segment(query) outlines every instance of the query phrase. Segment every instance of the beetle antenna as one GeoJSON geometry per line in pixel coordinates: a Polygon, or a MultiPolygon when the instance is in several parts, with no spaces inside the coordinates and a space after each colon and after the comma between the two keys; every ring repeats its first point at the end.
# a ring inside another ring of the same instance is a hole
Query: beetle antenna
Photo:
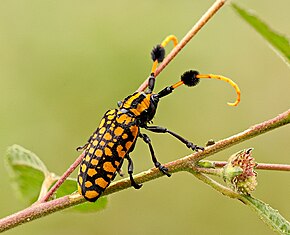
{"type": "Polygon", "coordinates": [[[241,92],[237,84],[230,79],[226,77],[220,75],[208,74],[200,74],[196,71],[193,70],[187,71],[181,76],[181,81],[178,82],[171,86],[174,89],[178,87],[183,84],[189,86],[194,86],[198,84],[200,78],[201,79],[207,78],[210,79],[215,79],[224,81],[228,83],[235,89],[237,96],[236,101],[233,103],[228,103],[230,102],[226,103],[231,106],[237,106],[240,101],[241,92]]]}
{"type": "Polygon", "coordinates": [[[167,44],[171,41],[173,42],[174,46],[175,47],[178,43],[178,42],[177,38],[173,35],[169,35],[163,40],[161,44],[159,44],[154,47],[153,48],[151,52],[151,58],[153,61],[152,70],[151,68],[151,73],[155,74],[156,68],[157,70],[158,63],[160,63],[164,60],[165,56],[165,49],[164,49],[167,44]]]}

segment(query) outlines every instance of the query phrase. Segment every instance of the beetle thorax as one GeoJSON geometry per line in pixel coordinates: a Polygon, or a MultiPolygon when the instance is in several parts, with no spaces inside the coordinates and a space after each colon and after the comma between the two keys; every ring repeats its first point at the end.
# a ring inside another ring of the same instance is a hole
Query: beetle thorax
{"type": "Polygon", "coordinates": [[[120,109],[124,109],[129,111],[131,113],[143,123],[146,123],[152,120],[155,114],[157,106],[159,99],[155,97],[157,95],[153,94],[147,94],[143,92],[135,92],[134,94],[127,97],[123,102],[120,108],[120,109]]]}

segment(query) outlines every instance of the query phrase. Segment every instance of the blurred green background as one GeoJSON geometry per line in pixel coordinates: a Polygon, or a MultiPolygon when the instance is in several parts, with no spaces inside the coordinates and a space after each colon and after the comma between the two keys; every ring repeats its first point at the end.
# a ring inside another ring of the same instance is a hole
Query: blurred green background
{"type": "MultiPolygon", "coordinates": [[[[180,40],[214,1],[198,0],[177,2],[173,1],[36,1],[28,0],[24,1],[2,0],[0,6],[0,151],[3,157],[8,146],[17,143],[34,152],[45,162],[51,171],[61,174],[77,157],[76,147],[85,143],[106,110],[116,107],[116,102],[136,90],[148,75],[151,68],[149,53],[154,45],[161,42],[168,34],[175,34],[180,40]]],[[[224,82],[204,80],[197,88],[180,88],[161,102],[154,123],[171,129],[202,146],[210,138],[218,140],[239,132],[254,124],[273,117],[289,108],[290,92],[289,69],[256,32],[235,14],[229,6],[225,6],[176,58],[157,79],[156,91],[168,85],[174,83],[185,70],[193,68],[203,73],[213,73],[228,76],[238,83],[242,91],[242,102],[235,108],[226,105],[226,101],[234,101],[235,94],[232,88],[224,82]]],[[[179,173],[170,178],[165,177],[145,184],[141,190],[129,189],[110,196],[108,209],[96,214],[82,214],[61,212],[10,230],[7,234],[159,234],[230,234],[273,234],[253,212],[241,203],[224,197],[187,173],[179,173]]],[[[286,126],[233,147],[209,159],[224,160],[233,153],[243,148],[254,147],[254,156],[258,162],[289,163],[290,146],[289,141],[290,127],[286,126]]],[[[259,185],[253,195],[275,207],[289,220],[290,211],[289,198],[290,194],[289,173],[259,171],[259,185]]],[[[289,19],[290,2],[286,0],[270,1],[256,0],[234,1],[244,8],[252,8],[273,28],[290,36],[289,19]]],[[[191,152],[172,137],[166,135],[150,134],[159,160],[164,163],[186,155],[191,152]]],[[[0,160],[0,216],[4,217],[25,207],[14,196],[3,164],[0,160]]],[[[148,147],[140,140],[131,156],[135,163],[135,173],[152,167],[148,147]]]]}

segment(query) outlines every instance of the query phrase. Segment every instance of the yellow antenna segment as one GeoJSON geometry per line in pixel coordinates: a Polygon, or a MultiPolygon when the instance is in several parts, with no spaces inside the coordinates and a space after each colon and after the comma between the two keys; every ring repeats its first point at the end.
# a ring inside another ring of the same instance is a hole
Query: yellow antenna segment
{"type": "Polygon", "coordinates": [[[202,75],[204,74],[198,74],[200,75],[196,75],[196,77],[201,79],[202,78],[215,79],[224,81],[228,83],[235,89],[237,96],[236,101],[233,103],[228,102],[227,104],[231,106],[237,106],[240,101],[241,92],[237,84],[230,79],[226,77],[220,75],[208,74],[202,75]]]}

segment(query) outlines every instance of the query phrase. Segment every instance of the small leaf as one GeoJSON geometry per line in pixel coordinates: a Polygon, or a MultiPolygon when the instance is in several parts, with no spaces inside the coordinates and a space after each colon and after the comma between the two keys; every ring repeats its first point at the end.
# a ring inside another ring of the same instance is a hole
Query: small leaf
{"type": "Polygon", "coordinates": [[[232,6],[241,17],[248,23],[259,33],[275,48],[279,55],[280,55],[285,58],[287,58],[283,60],[289,65],[290,57],[290,48],[289,39],[286,37],[278,33],[273,30],[265,23],[252,13],[249,11],[245,10],[241,8],[235,4],[231,3],[232,6]]]}
{"type": "MultiPolygon", "coordinates": [[[[5,159],[7,163],[6,165],[14,188],[20,199],[27,204],[30,205],[36,201],[41,194],[41,197],[46,194],[49,189],[60,177],[55,175],[54,173],[49,172],[44,163],[32,152],[18,145],[14,145],[9,147],[6,153],[5,159]]],[[[100,197],[96,203],[85,203],[75,206],[68,211],[89,212],[96,212],[101,210],[105,208],[108,202],[107,197],[100,197]]],[[[70,194],[76,191],[77,187],[76,179],[68,178],[59,188],[56,193],[57,198],[70,194]]]]}
{"type": "Polygon", "coordinates": [[[6,159],[8,171],[13,185],[18,195],[22,200],[28,204],[31,204],[37,200],[39,193],[41,187],[46,175],[50,174],[49,173],[46,167],[42,161],[32,152],[18,145],[14,145],[9,147],[6,153],[5,159],[6,159]]]}
{"type": "Polygon", "coordinates": [[[261,219],[269,226],[275,231],[279,233],[280,234],[290,234],[290,224],[279,212],[260,200],[257,199],[250,196],[244,196],[249,203],[248,203],[255,212],[257,212],[261,219]]]}
{"type": "MultiPolygon", "coordinates": [[[[69,209],[68,211],[80,212],[84,213],[91,212],[96,212],[106,208],[108,201],[107,196],[106,198],[105,196],[100,198],[94,203],[90,203],[88,202],[80,204],[69,209]]],[[[60,197],[71,194],[71,193],[75,192],[77,188],[77,184],[76,180],[72,178],[68,178],[60,187],[57,191],[56,194],[56,198],[60,197]]]]}

